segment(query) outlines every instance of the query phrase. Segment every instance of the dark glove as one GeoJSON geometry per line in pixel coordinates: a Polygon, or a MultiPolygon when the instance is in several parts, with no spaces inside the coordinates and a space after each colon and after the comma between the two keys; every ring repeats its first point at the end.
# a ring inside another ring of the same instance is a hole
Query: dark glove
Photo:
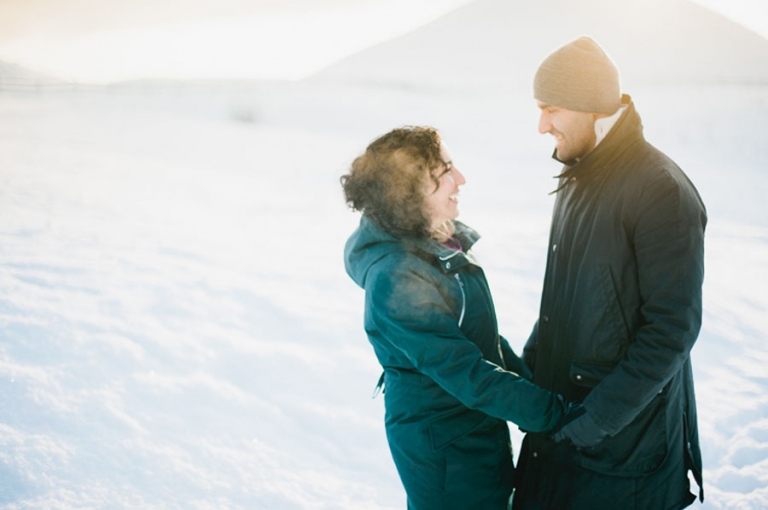
{"type": "Polygon", "coordinates": [[[585,448],[594,446],[600,443],[608,434],[586,412],[581,404],[577,404],[570,406],[560,423],[555,428],[551,436],[554,441],[559,443],[566,439],[573,443],[576,447],[585,448]]]}

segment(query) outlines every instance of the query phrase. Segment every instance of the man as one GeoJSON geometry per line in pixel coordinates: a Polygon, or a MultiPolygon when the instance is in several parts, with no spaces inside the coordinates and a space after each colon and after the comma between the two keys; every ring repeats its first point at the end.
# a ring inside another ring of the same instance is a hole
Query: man
{"type": "Polygon", "coordinates": [[[558,180],[539,318],[526,345],[523,355],[537,385],[558,392],[576,405],[554,434],[526,434],[519,458],[514,509],[675,509],[689,506],[697,497],[691,493],[689,470],[699,486],[699,496],[703,500],[700,454],[690,352],[700,330],[704,232],[707,218],[705,208],[693,184],[673,161],[644,140],[641,121],[629,96],[621,94],[618,70],[599,45],[590,38],[584,36],[556,50],[542,62],[534,79],[534,95],[541,113],[538,131],[556,138],[554,158],[565,165],[558,180]]]}

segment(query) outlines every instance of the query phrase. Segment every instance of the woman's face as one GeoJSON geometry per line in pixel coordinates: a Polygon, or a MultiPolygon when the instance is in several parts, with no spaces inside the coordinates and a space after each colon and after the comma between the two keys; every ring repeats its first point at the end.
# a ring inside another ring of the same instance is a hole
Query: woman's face
{"type": "Polygon", "coordinates": [[[431,230],[434,231],[447,221],[457,218],[459,214],[458,203],[459,187],[466,183],[465,178],[458,169],[454,166],[449,153],[444,144],[441,144],[441,156],[443,163],[431,173],[438,179],[438,186],[431,177],[427,177],[427,190],[425,204],[426,211],[430,221],[431,230]]]}

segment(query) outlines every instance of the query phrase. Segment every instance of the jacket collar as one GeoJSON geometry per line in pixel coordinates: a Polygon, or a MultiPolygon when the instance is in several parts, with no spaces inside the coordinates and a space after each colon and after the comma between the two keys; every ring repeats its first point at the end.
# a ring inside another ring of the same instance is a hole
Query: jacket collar
{"type": "Polygon", "coordinates": [[[435,240],[430,238],[404,239],[405,243],[414,249],[429,254],[433,255],[439,260],[443,271],[448,272],[455,271],[469,263],[476,263],[472,257],[468,252],[480,237],[478,233],[468,226],[458,221],[454,221],[455,227],[454,236],[460,241],[463,251],[454,250],[435,240]]]}
{"type": "Polygon", "coordinates": [[[596,120],[594,124],[594,128],[596,137],[596,141],[595,146],[597,147],[612,129],[621,117],[628,106],[623,103],[615,113],[607,117],[602,117],[596,120]]]}
{"type": "Polygon", "coordinates": [[[480,237],[478,233],[463,223],[456,221],[454,234],[461,242],[464,252],[454,250],[431,238],[413,237],[406,236],[396,237],[388,233],[367,217],[363,216],[358,227],[348,240],[345,247],[345,265],[347,272],[360,286],[364,286],[366,276],[371,266],[377,261],[389,254],[399,252],[411,252],[423,258],[430,258],[438,263],[442,270],[446,272],[453,272],[470,263],[477,265],[471,255],[467,253],[480,237]]]}

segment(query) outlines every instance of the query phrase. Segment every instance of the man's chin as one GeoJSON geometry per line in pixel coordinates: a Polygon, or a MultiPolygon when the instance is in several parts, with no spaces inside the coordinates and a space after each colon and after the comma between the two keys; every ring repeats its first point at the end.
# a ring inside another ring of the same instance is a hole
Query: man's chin
{"type": "Polygon", "coordinates": [[[580,159],[577,157],[570,153],[565,151],[561,151],[560,149],[555,149],[555,155],[558,160],[562,162],[574,161],[578,161],[580,159]]]}

